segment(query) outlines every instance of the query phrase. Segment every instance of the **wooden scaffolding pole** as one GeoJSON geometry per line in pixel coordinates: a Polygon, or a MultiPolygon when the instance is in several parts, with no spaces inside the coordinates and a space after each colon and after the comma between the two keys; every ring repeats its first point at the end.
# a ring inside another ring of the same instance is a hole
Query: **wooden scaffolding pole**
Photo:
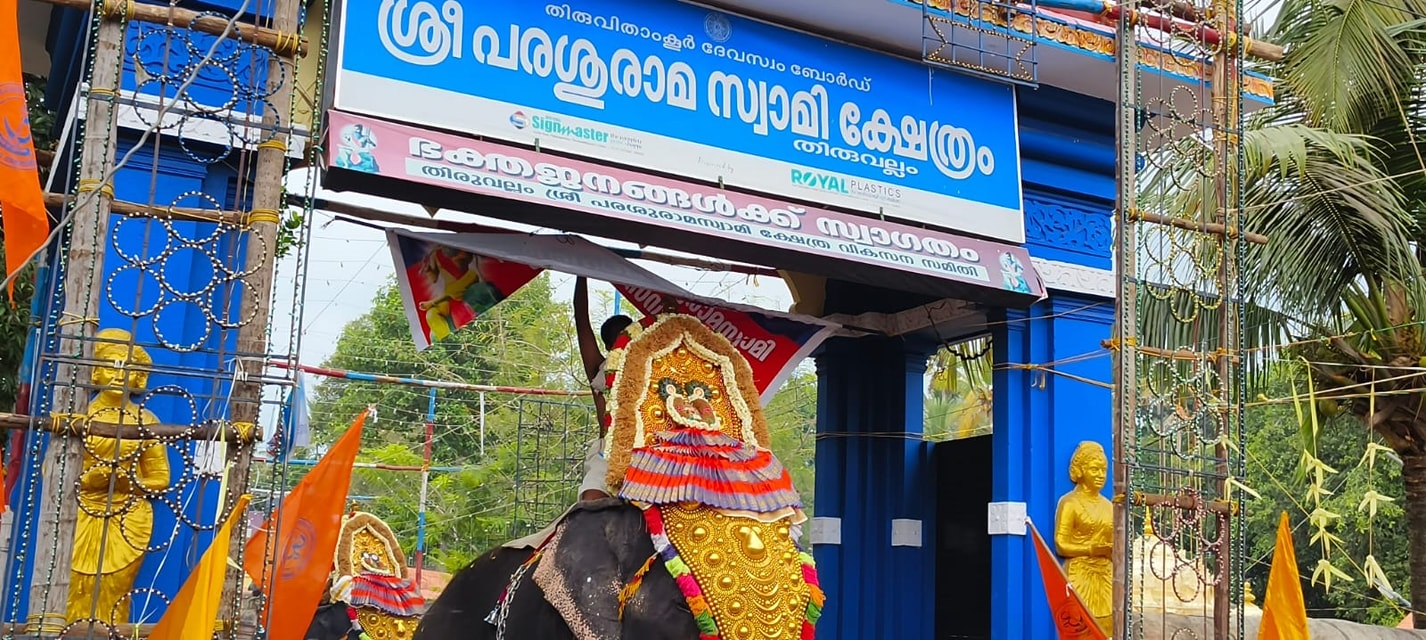
{"type": "MultiPolygon", "coordinates": [[[[238,329],[237,348],[240,356],[236,361],[237,374],[231,398],[230,418],[236,424],[257,425],[262,397],[261,375],[267,363],[267,334],[283,199],[289,135],[283,125],[291,115],[296,72],[285,68],[282,56],[271,56],[266,80],[269,97],[262,119],[262,129],[271,136],[258,145],[252,188],[252,208],[247,217],[246,272],[254,274],[245,281],[240,314],[247,321],[238,329]]],[[[228,445],[226,459],[229,479],[223,505],[235,505],[239,497],[247,492],[253,449],[250,445],[228,445]]],[[[236,622],[242,597],[243,570],[229,566],[223,588],[219,620],[236,622]]],[[[274,0],[271,29],[281,34],[297,34],[303,0],[274,0]]],[[[228,558],[241,558],[247,536],[232,536],[228,558]]],[[[235,625],[228,637],[252,637],[235,625]]],[[[232,514],[243,522],[244,513],[232,514]]]]}
{"type": "Polygon", "coordinates": [[[1132,17],[1122,14],[1117,32],[1119,86],[1116,131],[1118,162],[1115,238],[1116,310],[1114,333],[1119,348],[1114,350],[1111,473],[1114,501],[1113,534],[1113,628],[1111,638],[1125,638],[1130,621],[1129,610],[1132,587],[1127,565],[1130,500],[1124,499],[1129,490],[1128,453],[1134,446],[1134,423],[1137,403],[1136,298],[1136,240],[1138,219],[1133,213],[1136,208],[1138,85],[1136,81],[1138,48],[1132,17]]]}
{"type": "MultiPolygon", "coordinates": [[[[1240,58],[1238,47],[1222,42],[1214,58],[1210,94],[1212,98],[1213,119],[1215,223],[1226,229],[1240,228],[1244,221],[1236,218],[1233,213],[1240,210],[1237,175],[1241,93],[1240,58]]],[[[1234,548],[1233,539],[1233,512],[1218,515],[1219,543],[1215,560],[1217,579],[1214,589],[1213,620],[1215,639],[1228,640],[1233,616],[1234,548]]],[[[1223,253],[1219,262],[1218,279],[1219,296],[1223,303],[1218,327],[1220,352],[1237,355],[1237,274],[1236,249],[1241,237],[1231,234],[1219,236],[1223,253]]],[[[1215,488],[1219,499],[1224,500],[1228,494],[1228,479],[1234,471],[1228,459],[1232,454],[1225,439],[1235,437],[1242,424],[1231,411],[1216,417],[1221,425],[1220,443],[1215,446],[1218,479],[1215,488]]],[[[1236,397],[1234,360],[1230,357],[1217,360],[1219,406],[1235,407],[1236,397]]],[[[1238,28],[1236,0],[1213,0],[1213,15],[1219,34],[1235,34],[1238,28]]]]}
{"type": "MultiPolygon", "coordinates": [[[[92,56],[78,189],[64,271],[64,292],[58,352],[64,354],[82,354],[95,331],[104,286],[103,262],[113,189],[110,183],[116,146],[117,123],[115,105],[122,66],[124,23],[106,19],[99,24],[92,56]]],[[[43,458],[40,509],[34,571],[54,572],[31,579],[27,628],[31,634],[53,635],[64,629],[78,505],[76,497],[64,494],[78,483],[83,445],[70,435],[52,435],[43,458]]],[[[81,363],[60,361],[57,365],[50,415],[78,413],[85,411],[88,397],[83,387],[74,384],[86,373],[81,363]]]]}

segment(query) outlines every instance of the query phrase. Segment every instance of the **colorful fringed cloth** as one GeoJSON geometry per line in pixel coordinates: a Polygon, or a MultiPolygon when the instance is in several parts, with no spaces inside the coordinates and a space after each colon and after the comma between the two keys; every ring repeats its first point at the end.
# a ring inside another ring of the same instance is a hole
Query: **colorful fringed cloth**
{"type": "Polygon", "coordinates": [[[681,428],[659,433],[655,444],[634,450],[619,494],[619,498],[655,505],[695,502],[723,509],[768,513],[787,508],[800,508],[802,504],[789,473],[769,451],[756,448],[719,432],[688,428],[681,428]]]}
{"type": "Polygon", "coordinates": [[[392,616],[403,617],[415,617],[421,614],[424,601],[411,581],[391,576],[368,574],[354,575],[349,605],[361,608],[374,608],[392,616]]]}

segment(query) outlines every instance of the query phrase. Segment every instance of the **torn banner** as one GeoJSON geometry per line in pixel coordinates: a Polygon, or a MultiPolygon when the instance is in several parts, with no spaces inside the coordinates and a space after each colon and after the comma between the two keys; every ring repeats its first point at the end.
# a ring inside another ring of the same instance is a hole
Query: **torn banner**
{"type": "Polygon", "coordinates": [[[713,331],[723,334],[744,355],[752,369],[763,404],[768,402],[798,364],[836,329],[836,325],[816,318],[777,312],[696,295],[612,252],[577,236],[510,233],[442,233],[389,230],[388,239],[397,267],[398,284],[414,340],[420,350],[448,335],[436,332],[457,330],[547,269],[609,282],[618,288],[642,314],[650,314],[662,307],[664,298],[676,299],[680,312],[695,316],[713,331]],[[422,266],[434,256],[453,262],[453,268],[433,275],[433,267],[422,266]],[[447,301],[447,313],[435,305],[447,301]],[[473,265],[461,271],[460,265],[473,265]],[[478,287],[477,294],[466,293],[478,287]]]}

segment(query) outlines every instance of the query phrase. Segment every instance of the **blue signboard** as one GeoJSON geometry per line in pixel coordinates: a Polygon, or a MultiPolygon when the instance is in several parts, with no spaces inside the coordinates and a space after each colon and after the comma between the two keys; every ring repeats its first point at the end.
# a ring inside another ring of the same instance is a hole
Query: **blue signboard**
{"type": "Polygon", "coordinates": [[[588,0],[554,3],[478,0],[348,0],[342,3],[335,81],[335,108],[531,145],[610,162],[1019,242],[1023,240],[1016,112],[1012,87],[670,0],[588,0]]]}

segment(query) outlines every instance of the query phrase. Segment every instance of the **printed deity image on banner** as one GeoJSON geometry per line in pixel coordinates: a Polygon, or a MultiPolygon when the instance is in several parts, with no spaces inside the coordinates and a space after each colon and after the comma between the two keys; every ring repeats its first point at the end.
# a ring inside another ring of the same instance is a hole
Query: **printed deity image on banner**
{"type": "Polygon", "coordinates": [[[376,174],[380,169],[373,153],[377,148],[378,144],[376,136],[370,127],[363,124],[355,123],[343,126],[334,145],[333,164],[338,168],[360,171],[376,174]]]}
{"type": "Polygon", "coordinates": [[[542,271],[532,267],[474,254],[459,248],[427,242],[393,233],[389,239],[398,266],[398,283],[402,290],[403,304],[410,320],[418,349],[443,340],[493,307],[537,276],[542,271]]]}

